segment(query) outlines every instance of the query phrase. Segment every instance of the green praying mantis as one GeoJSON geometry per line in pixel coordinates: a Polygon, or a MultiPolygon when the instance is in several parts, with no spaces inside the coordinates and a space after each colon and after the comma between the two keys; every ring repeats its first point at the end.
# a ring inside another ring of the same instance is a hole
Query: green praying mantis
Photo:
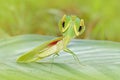
{"type": "Polygon", "coordinates": [[[62,34],[62,37],[57,38],[53,40],[46,42],[39,46],[33,49],[32,50],[25,53],[19,57],[18,56],[17,62],[35,62],[42,59],[47,57],[53,54],[54,54],[58,55],[61,50],[62,50],[73,55],[75,57],[77,57],[74,52],[73,52],[69,49],[67,48],[67,44],[69,43],[71,39],[75,38],[77,36],[81,35],[85,30],[84,21],[83,19],[79,19],[78,17],[73,15],[69,16],[70,15],[64,15],[60,21],[59,22],[59,29],[62,34]]]}

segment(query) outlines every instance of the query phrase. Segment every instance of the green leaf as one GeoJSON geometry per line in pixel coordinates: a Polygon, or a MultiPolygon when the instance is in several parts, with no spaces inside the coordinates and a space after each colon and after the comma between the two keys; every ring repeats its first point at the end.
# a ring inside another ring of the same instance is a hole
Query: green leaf
{"type": "Polygon", "coordinates": [[[76,53],[79,58],[81,62],[81,64],[77,64],[79,63],[69,54],[62,51],[61,50],[60,55],[54,58],[54,62],[52,62],[53,58],[52,56],[49,57],[42,60],[43,61],[32,63],[16,63],[16,61],[17,57],[18,57],[25,52],[30,50],[37,46],[46,41],[55,38],[53,37],[48,36],[32,35],[22,35],[24,36],[19,36],[7,39],[1,40],[0,43],[0,80],[119,80],[120,76],[120,43],[108,41],[104,41],[88,40],[72,40],[68,46],[69,48],[70,49],[76,53]]]}

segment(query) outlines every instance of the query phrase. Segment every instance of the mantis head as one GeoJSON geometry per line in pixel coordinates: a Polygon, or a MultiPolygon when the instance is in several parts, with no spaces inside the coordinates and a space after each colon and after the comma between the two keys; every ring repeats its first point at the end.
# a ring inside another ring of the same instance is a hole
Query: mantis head
{"type": "Polygon", "coordinates": [[[70,16],[64,15],[60,21],[59,24],[59,28],[61,32],[63,35],[63,37],[66,37],[70,39],[68,41],[73,38],[80,35],[85,31],[84,20],[82,19],[80,19],[76,16],[72,16],[74,15],[70,16]]]}

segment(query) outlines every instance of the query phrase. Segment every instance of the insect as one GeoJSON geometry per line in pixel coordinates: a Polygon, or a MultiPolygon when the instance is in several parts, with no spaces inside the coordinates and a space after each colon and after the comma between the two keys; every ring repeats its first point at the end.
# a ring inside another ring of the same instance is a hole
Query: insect
{"type": "Polygon", "coordinates": [[[53,54],[57,54],[58,55],[61,50],[62,50],[73,55],[75,57],[76,57],[75,53],[71,51],[71,50],[67,48],[67,44],[69,43],[71,39],[75,38],[77,36],[81,35],[85,30],[84,21],[83,19],[79,19],[78,17],[73,15],[69,16],[70,15],[64,15],[61,20],[60,19],[58,26],[59,24],[59,29],[62,34],[62,36],[53,40],[49,41],[48,41],[37,47],[33,49],[32,50],[25,53],[19,57],[18,56],[17,62],[34,62],[40,60],[49,56],[53,54]]]}

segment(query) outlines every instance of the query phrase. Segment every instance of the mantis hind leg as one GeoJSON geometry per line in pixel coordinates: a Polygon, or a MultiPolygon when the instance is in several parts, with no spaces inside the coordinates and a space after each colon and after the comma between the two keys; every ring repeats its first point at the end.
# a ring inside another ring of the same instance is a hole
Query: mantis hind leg
{"type": "Polygon", "coordinates": [[[60,56],[59,55],[58,53],[60,52],[55,52],[57,53],[53,54],[51,61],[50,71],[51,73],[53,68],[54,62],[54,60],[56,56],[60,56]]]}
{"type": "Polygon", "coordinates": [[[67,48],[63,50],[66,52],[72,54],[74,59],[77,61],[78,61],[79,64],[81,64],[79,59],[77,55],[72,51],[69,49],[67,48]]]}

